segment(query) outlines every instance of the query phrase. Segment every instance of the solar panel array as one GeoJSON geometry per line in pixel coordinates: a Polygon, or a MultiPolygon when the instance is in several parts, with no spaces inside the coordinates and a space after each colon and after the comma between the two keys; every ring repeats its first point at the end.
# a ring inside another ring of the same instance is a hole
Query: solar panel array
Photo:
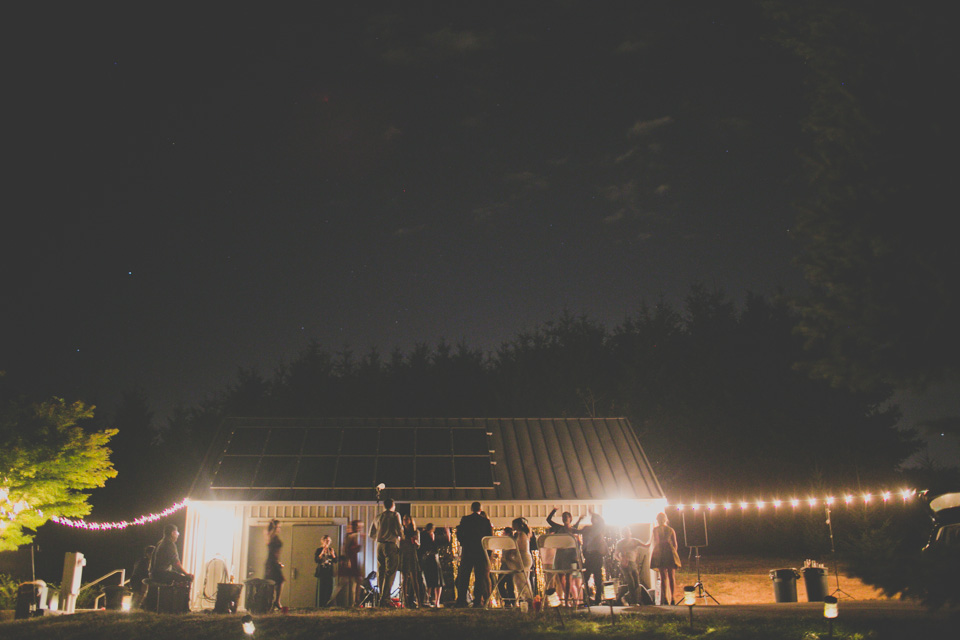
{"type": "Polygon", "coordinates": [[[293,489],[370,488],[381,482],[392,488],[492,488],[493,482],[488,434],[483,428],[389,427],[257,427],[241,427],[237,426],[228,441],[212,484],[213,489],[289,488],[293,489]]]}

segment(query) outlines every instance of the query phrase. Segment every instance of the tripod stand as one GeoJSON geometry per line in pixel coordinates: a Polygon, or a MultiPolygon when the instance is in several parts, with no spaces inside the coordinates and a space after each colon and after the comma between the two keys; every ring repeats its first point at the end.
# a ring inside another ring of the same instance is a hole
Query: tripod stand
{"type": "Polygon", "coordinates": [[[693,585],[696,590],[698,598],[702,598],[706,604],[706,598],[712,599],[716,604],[720,604],[707,590],[704,586],[701,579],[700,555],[698,546],[693,546],[692,548],[696,562],[697,574],[697,582],[693,585]]]}
{"type": "Polygon", "coordinates": [[[830,595],[834,597],[840,597],[836,594],[841,594],[846,597],[852,599],[857,599],[853,596],[840,588],[838,562],[835,547],[833,530],[832,526],[831,511],[830,506],[825,506],[826,518],[826,524],[828,525],[831,548],[831,552],[834,566],[834,570],[836,582],[836,587],[830,595]]]}
{"type": "Polygon", "coordinates": [[[681,512],[683,528],[684,545],[691,549],[696,561],[697,573],[697,581],[694,586],[698,597],[703,599],[706,604],[706,598],[712,599],[717,605],[721,604],[707,591],[702,582],[699,547],[708,545],[708,538],[706,516],[705,510],[702,514],[702,520],[697,520],[695,514],[689,531],[687,525],[686,514],[681,512]]]}

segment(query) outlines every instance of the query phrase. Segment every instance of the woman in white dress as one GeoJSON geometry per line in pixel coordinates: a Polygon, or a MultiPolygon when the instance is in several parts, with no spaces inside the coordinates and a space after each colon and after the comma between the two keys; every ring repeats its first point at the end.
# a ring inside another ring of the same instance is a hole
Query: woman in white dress
{"type": "Polygon", "coordinates": [[[509,552],[504,555],[502,565],[520,572],[513,575],[514,593],[518,603],[525,599],[528,603],[532,602],[533,596],[529,581],[529,576],[532,565],[532,557],[530,549],[530,530],[525,518],[516,518],[511,524],[514,539],[516,540],[519,551],[519,555],[513,552],[509,552]]]}

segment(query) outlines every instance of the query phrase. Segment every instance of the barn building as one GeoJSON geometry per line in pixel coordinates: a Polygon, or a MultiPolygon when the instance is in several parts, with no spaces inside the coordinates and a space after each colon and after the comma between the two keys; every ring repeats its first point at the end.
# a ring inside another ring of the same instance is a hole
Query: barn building
{"type": "MultiPolygon", "coordinates": [[[[408,510],[420,527],[431,521],[436,527],[455,527],[473,500],[481,501],[495,528],[507,526],[515,517],[525,516],[532,527],[540,527],[554,506],[577,517],[592,511],[602,514],[609,525],[630,525],[639,539],[648,540],[656,514],[666,506],[665,496],[630,423],[624,418],[586,418],[350,419],[228,418],[217,433],[190,493],[183,536],[185,569],[197,576],[191,595],[192,608],[213,607],[208,574],[213,561],[238,581],[262,576],[266,551],[265,527],[273,517],[281,521],[286,582],[284,601],[290,607],[312,607],[315,598],[314,553],[322,535],[330,534],[338,551],[350,521],[358,519],[368,527],[378,510],[376,485],[385,484],[381,497],[393,497],[402,513],[408,510]]],[[[365,536],[361,558],[365,573],[376,569],[375,542],[365,536]]],[[[647,560],[640,574],[649,586],[652,582],[647,560]]]]}

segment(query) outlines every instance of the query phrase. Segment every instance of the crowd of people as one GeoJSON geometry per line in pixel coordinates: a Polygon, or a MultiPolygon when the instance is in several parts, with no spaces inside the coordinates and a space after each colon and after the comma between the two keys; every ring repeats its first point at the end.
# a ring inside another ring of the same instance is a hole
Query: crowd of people
{"type": "MultiPolygon", "coordinates": [[[[316,606],[359,606],[365,599],[383,607],[440,608],[445,582],[438,529],[430,522],[421,531],[410,514],[400,516],[392,499],[387,498],[367,533],[376,543],[376,588],[365,579],[358,559],[362,548],[363,522],[351,521],[339,556],[329,535],[323,535],[315,552],[316,606]],[[398,572],[400,576],[400,599],[394,600],[392,590],[398,572]]],[[[590,512],[590,524],[581,527],[582,517],[574,522],[571,512],[563,512],[556,522],[557,507],[546,518],[547,534],[568,534],[577,544],[565,548],[539,547],[543,567],[551,567],[551,583],[541,586],[554,589],[564,603],[600,604],[603,599],[604,565],[608,576],[618,574],[626,590],[624,601],[629,604],[642,604],[644,593],[640,576],[643,549],[650,548],[650,568],[657,570],[660,576],[659,601],[663,604],[676,604],[675,570],[681,566],[675,531],[670,527],[665,513],[659,513],[649,541],[637,540],[629,527],[623,527],[620,538],[612,545],[603,516],[590,512]]],[[[485,607],[496,586],[502,602],[534,604],[535,596],[531,583],[536,540],[526,519],[517,517],[501,533],[516,543],[516,548],[505,548],[500,558],[500,567],[510,579],[491,581],[491,553],[484,547],[483,538],[494,535],[494,529],[480,502],[472,502],[469,514],[462,517],[455,531],[461,550],[454,585],[456,589],[455,607],[485,607]]],[[[189,585],[194,578],[183,569],[176,544],[179,534],[176,525],[166,525],[162,539],[154,546],[146,547],[131,576],[135,607],[141,604],[147,592],[147,582],[189,585]]],[[[268,523],[264,578],[274,583],[273,608],[283,610],[282,597],[285,580],[281,558],[280,520],[273,519],[268,523]]],[[[451,541],[450,532],[442,529],[442,542],[451,541]]]]}

